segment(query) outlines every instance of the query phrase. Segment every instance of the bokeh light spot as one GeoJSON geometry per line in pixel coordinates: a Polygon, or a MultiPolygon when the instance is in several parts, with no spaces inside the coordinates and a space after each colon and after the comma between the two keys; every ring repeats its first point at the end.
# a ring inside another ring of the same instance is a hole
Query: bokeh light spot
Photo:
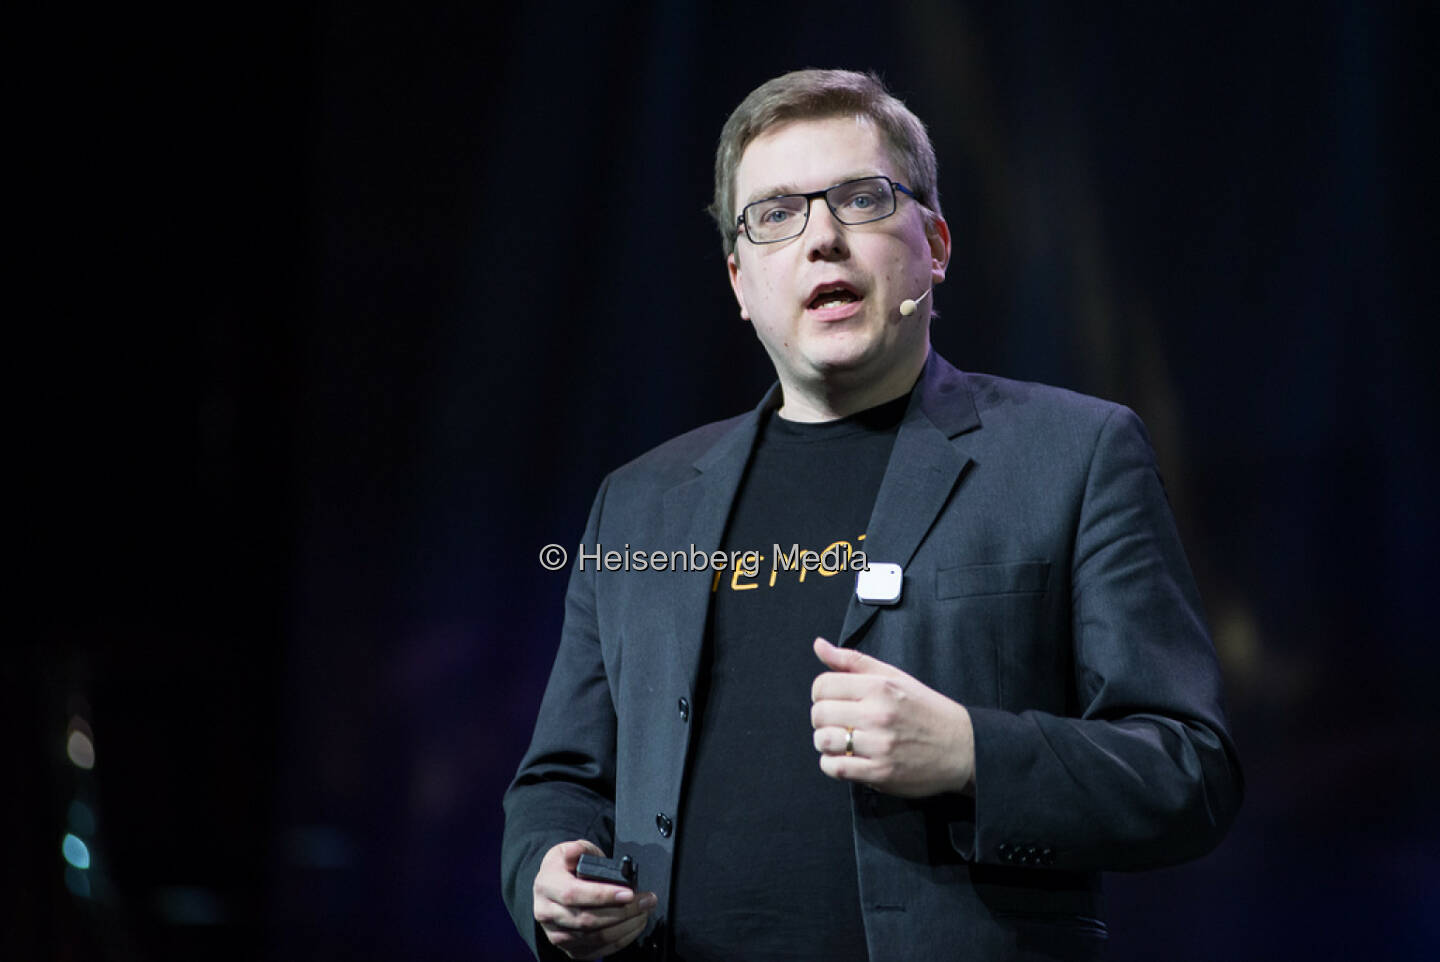
{"type": "Polygon", "coordinates": [[[68,863],[78,869],[88,869],[90,865],[90,854],[87,847],[83,841],[74,835],[66,833],[62,842],[62,854],[68,863]]]}
{"type": "Polygon", "coordinates": [[[82,769],[90,770],[95,764],[95,753],[93,743],[86,733],[78,730],[71,730],[67,742],[67,754],[73,764],[82,769]]]}

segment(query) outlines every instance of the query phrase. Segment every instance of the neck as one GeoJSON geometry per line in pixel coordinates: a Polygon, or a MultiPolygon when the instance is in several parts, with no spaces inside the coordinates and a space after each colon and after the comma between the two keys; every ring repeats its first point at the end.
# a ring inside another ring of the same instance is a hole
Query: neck
{"type": "Polygon", "coordinates": [[[909,392],[914,386],[928,357],[930,346],[927,340],[922,351],[916,359],[894,367],[882,379],[847,385],[844,378],[835,376],[823,378],[813,383],[797,384],[782,375],[783,402],[777,413],[786,420],[811,423],[837,420],[895,399],[909,392]]]}

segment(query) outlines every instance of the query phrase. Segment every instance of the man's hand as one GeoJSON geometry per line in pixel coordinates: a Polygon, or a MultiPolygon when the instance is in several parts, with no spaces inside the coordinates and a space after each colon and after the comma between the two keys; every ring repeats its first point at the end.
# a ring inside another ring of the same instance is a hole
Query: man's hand
{"type": "Polygon", "coordinates": [[[812,685],[812,724],[822,772],[833,778],[864,783],[878,790],[898,796],[921,797],[947,792],[974,793],[974,739],[970,716],[965,707],[931,689],[898,668],[854,650],[837,647],[818,637],[813,646],[818,657],[831,671],[820,674],[812,685]],[[845,754],[848,738],[854,754],[845,754]]]}
{"type": "Polygon", "coordinates": [[[595,959],[615,952],[634,941],[643,931],[657,898],[653,892],[636,893],[622,886],[580,879],[574,873],[581,854],[606,855],[598,846],[585,839],[557,844],[544,856],[533,886],[534,917],[552,944],[572,959],[595,959]]]}

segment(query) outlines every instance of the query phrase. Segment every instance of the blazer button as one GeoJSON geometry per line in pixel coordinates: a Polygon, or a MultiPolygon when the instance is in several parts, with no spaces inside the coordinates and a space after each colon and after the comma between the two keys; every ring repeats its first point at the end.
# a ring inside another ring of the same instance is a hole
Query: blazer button
{"type": "Polygon", "coordinates": [[[685,697],[680,697],[677,704],[679,716],[682,722],[688,722],[690,715],[690,705],[688,701],[685,697]]]}
{"type": "Polygon", "coordinates": [[[671,836],[673,828],[673,823],[670,817],[661,812],[656,815],[656,823],[659,834],[663,837],[667,838],[671,836]]]}

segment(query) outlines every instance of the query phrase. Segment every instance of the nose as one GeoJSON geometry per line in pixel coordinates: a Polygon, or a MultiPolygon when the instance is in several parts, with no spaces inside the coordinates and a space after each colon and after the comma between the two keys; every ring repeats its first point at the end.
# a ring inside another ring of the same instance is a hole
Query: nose
{"type": "Polygon", "coordinates": [[[814,261],[842,259],[849,254],[845,240],[844,227],[834,215],[823,197],[811,198],[811,205],[804,236],[807,259],[814,261]]]}

